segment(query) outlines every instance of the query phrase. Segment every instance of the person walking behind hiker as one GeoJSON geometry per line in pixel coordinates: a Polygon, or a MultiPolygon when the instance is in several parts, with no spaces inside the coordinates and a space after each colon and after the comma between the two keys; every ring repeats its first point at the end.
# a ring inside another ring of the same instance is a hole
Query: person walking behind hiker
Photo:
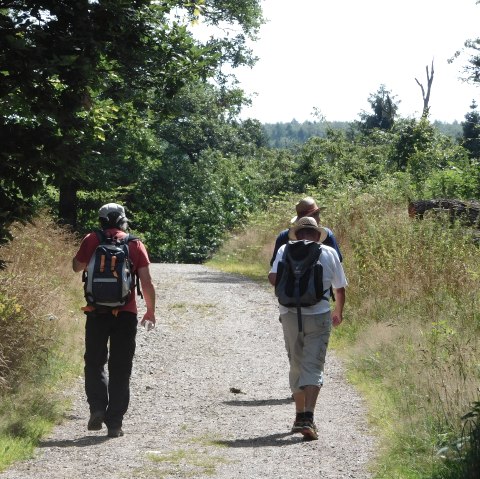
{"type": "MultiPolygon", "coordinates": [[[[308,440],[318,439],[317,427],[314,421],[314,413],[318,395],[323,384],[323,371],[331,327],[341,325],[345,298],[345,289],[347,282],[342,265],[336,251],[323,243],[319,247],[321,253],[312,259],[322,267],[316,271],[322,271],[322,284],[316,288],[315,294],[310,306],[285,306],[279,303],[280,316],[290,368],[289,373],[289,382],[295,403],[296,415],[291,433],[301,433],[308,440]],[[332,285],[336,293],[336,301],[333,314],[330,309],[329,296],[332,285]]],[[[318,226],[313,217],[302,217],[289,231],[291,242],[280,247],[268,276],[269,282],[274,286],[282,282],[281,275],[285,275],[288,264],[282,263],[285,267],[280,273],[279,264],[285,260],[284,253],[286,247],[292,248],[296,243],[301,248],[310,248],[308,242],[320,243],[328,233],[324,228],[318,226]]],[[[297,296],[301,288],[295,288],[297,296]]]]}
{"type": "MultiPolygon", "coordinates": [[[[291,224],[303,217],[313,217],[318,224],[320,224],[320,211],[324,208],[318,207],[315,201],[312,197],[305,197],[296,204],[296,211],[297,215],[291,220],[291,224]]],[[[278,250],[280,247],[288,242],[289,229],[285,229],[279,233],[276,239],[273,253],[270,262],[270,266],[272,266],[277,255],[278,250]]],[[[322,243],[335,249],[341,262],[344,261],[336,239],[333,232],[324,226],[324,229],[328,234],[322,243]]]]}
{"type": "MultiPolygon", "coordinates": [[[[85,375],[85,388],[90,414],[87,429],[93,431],[102,430],[102,423],[106,424],[109,437],[123,437],[122,422],[129,405],[130,391],[129,385],[136,343],[137,321],[137,307],[135,293],[135,285],[133,281],[130,292],[123,306],[114,308],[96,305],[90,301],[84,309],[86,316],[84,367],[85,375]],[[108,380],[104,368],[108,360],[108,380]]],[[[72,263],[73,271],[78,272],[88,269],[90,261],[102,239],[112,242],[127,241],[128,247],[128,256],[134,277],[139,278],[147,309],[141,322],[150,321],[155,325],[155,289],[151,278],[149,266],[150,262],[146,248],[141,241],[134,237],[129,240],[126,232],[128,223],[123,206],[115,203],[110,203],[101,207],[98,215],[102,231],[89,233],[84,237],[72,263]]],[[[113,274],[117,277],[114,270],[116,260],[111,261],[113,274]]],[[[105,254],[101,260],[105,262],[105,254]]]]}

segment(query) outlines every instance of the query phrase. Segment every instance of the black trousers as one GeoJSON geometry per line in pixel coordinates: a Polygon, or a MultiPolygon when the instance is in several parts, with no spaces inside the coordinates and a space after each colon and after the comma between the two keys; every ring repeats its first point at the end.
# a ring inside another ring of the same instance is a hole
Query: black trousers
{"type": "Polygon", "coordinates": [[[130,390],[129,386],[136,344],[137,320],[136,314],[128,312],[120,312],[116,317],[110,312],[95,312],[87,313],[85,340],[85,352],[84,356],[85,364],[85,389],[90,412],[105,412],[105,423],[108,428],[122,427],[122,419],[128,408],[130,396],[130,390]],[[108,378],[105,370],[105,366],[108,362],[108,378]]]}

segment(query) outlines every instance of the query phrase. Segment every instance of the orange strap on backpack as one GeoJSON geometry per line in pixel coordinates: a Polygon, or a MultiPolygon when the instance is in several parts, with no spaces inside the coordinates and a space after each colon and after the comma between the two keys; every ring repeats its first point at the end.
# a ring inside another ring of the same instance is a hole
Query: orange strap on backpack
{"type": "MultiPolygon", "coordinates": [[[[88,305],[86,306],[80,308],[80,309],[85,312],[92,312],[96,310],[95,306],[88,305]]],[[[113,316],[117,317],[117,316],[120,311],[120,309],[119,308],[115,308],[111,310],[111,312],[113,315],[113,316]]]]}
{"type": "Polygon", "coordinates": [[[115,256],[113,256],[111,262],[111,271],[114,277],[117,278],[118,278],[118,274],[115,270],[115,268],[117,257],[115,256]]]}

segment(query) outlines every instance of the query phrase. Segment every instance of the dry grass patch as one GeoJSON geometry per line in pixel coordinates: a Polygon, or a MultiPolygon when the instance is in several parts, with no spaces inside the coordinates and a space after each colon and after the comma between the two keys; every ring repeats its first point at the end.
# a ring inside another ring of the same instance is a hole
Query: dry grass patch
{"type": "Polygon", "coordinates": [[[64,229],[58,227],[47,215],[37,218],[35,224],[15,225],[12,230],[14,238],[10,243],[0,248],[0,258],[6,262],[6,269],[0,271],[0,458],[0,469],[11,461],[29,454],[36,442],[60,417],[65,406],[59,382],[66,381],[80,371],[81,355],[83,344],[83,314],[79,311],[83,300],[81,280],[71,269],[71,261],[76,249],[77,239],[64,229]]]}
{"type": "Polygon", "coordinates": [[[219,465],[229,462],[224,457],[217,454],[211,450],[195,450],[183,448],[168,452],[152,451],[147,454],[147,457],[159,467],[155,471],[156,477],[169,477],[173,476],[186,477],[198,477],[202,475],[213,476],[216,472],[219,465]]]}

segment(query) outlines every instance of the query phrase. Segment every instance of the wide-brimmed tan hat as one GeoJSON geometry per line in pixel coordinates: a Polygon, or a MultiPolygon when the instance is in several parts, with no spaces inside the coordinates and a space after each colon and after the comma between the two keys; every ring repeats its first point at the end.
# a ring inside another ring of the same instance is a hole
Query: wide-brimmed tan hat
{"type": "Polygon", "coordinates": [[[293,218],[292,218],[291,222],[294,223],[300,218],[310,216],[326,208],[318,206],[314,199],[311,197],[305,197],[296,204],[296,209],[297,215],[293,218]]]}
{"type": "Polygon", "coordinates": [[[311,217],[301,217],[289,230],[289,239],[293,241],[298,240],[296,235],[299,230],[304,229],[313,229],[320,233],[320,239],[317,241],[321,243],[326,239],[328,235],[327,231],[322,227],[317,225],[317,223],[315,219],[311,217]]]}

